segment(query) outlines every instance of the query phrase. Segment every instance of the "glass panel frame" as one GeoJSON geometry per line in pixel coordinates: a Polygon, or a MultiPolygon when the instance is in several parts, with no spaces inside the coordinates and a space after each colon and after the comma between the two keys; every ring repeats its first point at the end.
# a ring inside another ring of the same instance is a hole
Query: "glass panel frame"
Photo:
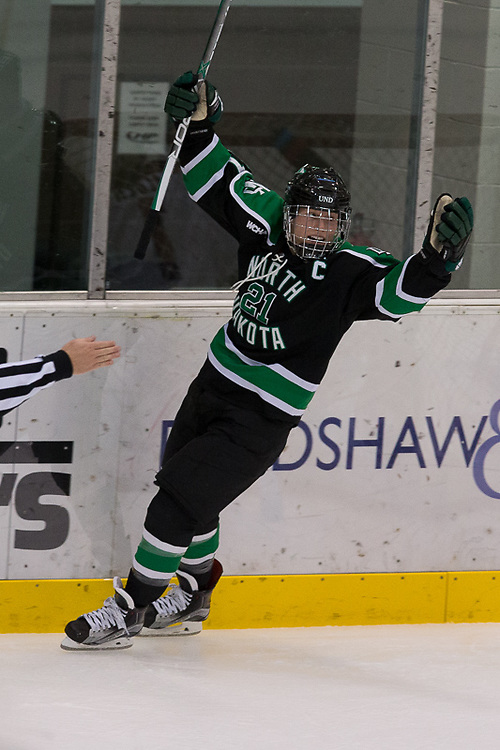
{"type": "MultiPolygon", "coordinates": [[[[198,300],[202,305],[233,297],[229,289],[138,289],[106,290],[105,275],[109,219],[111,168],[110,150],[117,135],[115,131],[118,94],[117,56],[120,39],[120,18],[124,5],[135,5],[137,10],[163,5],[162,0],[144,2],[121,0],[88,0],[87,5],[95,5],[95,16],[101,35],[94,52],[96,77],[94,84],[94,110],[96,114],[96,138],[92,167],[92,186],[89,236],[88,289],[53,291],[25,291],[20,289],[0,292],[0,299],[35,300],[53,299],[70,300],[162,299],[177,302],[198,300]]],[[[415,199],[406,207],[404,232],[413,238],[413,250],[417,250],[426,228],[430,201],[443,182],[443,150],[440,139],[448,117],[453,117],[453,112],[442,111],[454,96],[448,73],[450,48],[453,44],[454,22],[449,10],[453,4],[443,0],[414,0],[419,3],[423,27],[419,39],[426,54],[415,69],[415,85],[412,92],[414,107],[412,121],[415,150],[414,175],[408,174],[408,181],[414,183],[415,199]]],[[[479,145],[477,151],[478,173],[473,196],[485,209],[476,213],[476,229],[470,246],[474,255],[474,263],[485,262],[485,272],[471,274],[471,278],[491,279],[500,272],[494,260],[496,220],[486,208],[493,209],[492,195],[497,195],[497,179],[487,153],[498,153],[487,131],[499,132],[496,116],[491,109],[500,86],[492,73],[495,66],[493,41],[495,30],[500,24],[500,12],[490,0],[478,0],[477,5],[468,9],[470,13],[483,14],[481,33],[488,46],[484,72],[485,82],[481,112],[471,113],[483,119],[479,145]],[[481,216],[483,228],[478,227],[477,216],[481,216]]],[[[438,300],[453,300],[486,304],[500,297],[500,289],[465,288],[458,273],[452,287],[438,294],[438,300]]],[[[208,6],[213,15],[218,5],[217,0],[190,0],[182,4],[187,7],[208,6]]],[[[261,7],[276,5],[285,6],[310,4],[263,0],[249,5],[261,7]]],[[[335,0],[314,3],[315,7],[331,7],[335,0]]],[[[463,67],[474,63],[469,58],[472,52],[466,52],[463,67]]],[[[453,183],[460,183],[460,176],[453,183]]]]}

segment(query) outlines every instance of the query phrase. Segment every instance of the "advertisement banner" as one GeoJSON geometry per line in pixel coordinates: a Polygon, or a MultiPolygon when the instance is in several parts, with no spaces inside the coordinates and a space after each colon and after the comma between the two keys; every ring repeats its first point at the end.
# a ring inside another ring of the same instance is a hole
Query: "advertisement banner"
{"type": "MultiPolygon", "coordinates": [[[[365,322],[355,324],[342,341],[321,387],[276,464],[222,514],[220,558],[228,575],[486,570],[500,569],[500,392],[497,382],[500,354],[496,345],[499,307],[465,308],[434,306],[399,323],[365,322]]],[[[102,306],[90,317],[84,309],[3,317],[4,344],[10,361],[53,351],[73,337],[92,334],[119,342],[124,353],[113,366],[55,384],[5,417],[1,437],[0,532],[1,540],[0,571],[3,578],[96,578],[127,574],[141,533],[146,508],[156,489],[154,482],[162,448],[187,387],[203,363],[209,341],[228,316],[229,308],[181,312],[168,307],[139,311],[102,306]]]]}

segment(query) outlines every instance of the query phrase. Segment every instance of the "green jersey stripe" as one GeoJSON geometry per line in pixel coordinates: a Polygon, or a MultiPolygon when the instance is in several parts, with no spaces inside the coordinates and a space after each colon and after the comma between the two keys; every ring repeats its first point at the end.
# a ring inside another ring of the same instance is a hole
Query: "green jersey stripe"
{"type": "Polygon", "coordinates": [[[294,408],[282,400],[259,388],[253,384],[224,367],[215,357],[209,348],[208,358],[212,365],[226,378],[241,387],[256,393],[262,400],[267,402],[278,409],[292,416],[300,416],[304,413],[305,409],[298,409],[294,408]]]}
{"type": "Polygon", "coordinates": [[[216,335],[210,345],[209,356],[210,360],[218,370],[232,381],[244,387],[257,393],[265,400],[290,414],[301,415],[311,400],[315,391],[308,390],[297,384],[290,381],[283,375],[271,369],[271,367],[261,363],[248,364],[248,358],[244,361],[233,351],[226,346],[224,327],[216,335]]]}
{"type": "MultiPolygon", "coordinates": [[[[300,386],[305,390],[315,392],[320,385],[301,378],[291,371],[279,364],[272,364],[270,365],[264,365],[269,369],[281,375],[287,380],[300,386]]],[[[227,330],[228,324],[224,325],[225,340],[225,346],[231,351],[243,362],[251,366],[262,366],[262,363],[256,360],[250,358],[240,352],[227,335],[227,330]]]]}
{"type": "Polygon", "coordinates": [[[408,264],[409,264],[414,256],[410,256],[406,261],[399,275],[397,284],[396,288],[396,292],[397,296],[409,302],[412,302],[420,306],[424,306],[430,299],[430,297],[425,297],[427,298],[413,296],[408,294],[403,291],[403,285],[404,279],[408,264]]]}
{"type": "Polygon", "coordinates": [[[274,192],[256,182],[243,164],[236,160],[222,144],[215,134],[210,143],[198,155],[182,168],[185,185],[192,199],[197,201],[209,191],[211,187],[224,177],[225,170],[229,162],[235,165],[238,172],[230,184],[230,192],[236,203],[254,220],[264,225],[267,231],[267,243],[272,246],[276,244],[283,228],[283,199],[274,192]]]}
{"type": "Polygon", "coordinates": [[[376,285],[376,305],[379,310],[390,317],[397,318],[409,313],[418,311],[424,307],[428,299],[420,298],[405,294],[402,290],[402,285],[405,271],[410,258],[402,267],[398,266],[390,272],[376,285]]]}
{"type": "Polygon", "coordinates": [[[185,175],[189,172],[207,156],[215,147],[219,141],[217,134],[212,134],[212,138],[209,144],[203,149],[186,164],[183,166],[181,166],[181,170],[185,175]]]}
{"type": "Polygon", "coordinates": [[[222,177],[226,165],[232,156],[215,135],[211,143],[199,156],[199,158],[192,160],[189,164],[182,168],[184,178],[184,182],[189,193],[194,200],[199,199],[216,181],[222,177]]]}

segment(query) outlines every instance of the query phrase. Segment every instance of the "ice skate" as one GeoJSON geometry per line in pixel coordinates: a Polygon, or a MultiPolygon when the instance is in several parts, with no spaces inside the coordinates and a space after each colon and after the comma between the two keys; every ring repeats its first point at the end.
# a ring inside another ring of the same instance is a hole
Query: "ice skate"
{"type": "Polygon", "coordinates": [[[132,597],[123,589],[120,577],[114,577],[113,584],[115,591],[115,595],[106,599],[101,608],[85,614],[68,623],[65,629],[66,637],[61,644],[62,650],[86,650],[123,649],[132,646],[130,638],[138,633],[142,629],[146,607],[136,608],[132,597]]]}
{"type": "Polygon", "coordinates": [[[173,586],[165,596],[159,598],[147,607],[144,622],[144,627],[140,635],[192,635],[200,632],[202,628],[201,623],[209,616],[211,597],[212,593],[222,573],[222,567],[219,561],[214,560],[211,579],[207,589],[194,591],[186,590],[180,586],[173,586]]]}

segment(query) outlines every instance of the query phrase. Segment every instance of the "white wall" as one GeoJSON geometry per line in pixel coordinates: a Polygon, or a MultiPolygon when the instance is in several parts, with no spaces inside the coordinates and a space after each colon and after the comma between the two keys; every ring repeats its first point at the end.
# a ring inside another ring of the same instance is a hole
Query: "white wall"
{"type": "MultiPolygon", "coordinates": [[[[374,322],[356,324],[341,344],[323,384],[303,420],[305,427],[296,428],[279,464],[223,513],[220,556],[227,574],[318,573],[500,569],[500,487],[498,419],[495,415],[500,405],[498,330],[500,304],[454,307],[441,300],[399,324],[374,322]]],[[[92,334],[121,343],[124,356],[110,368],[64,381],[39,394],[5,418],[1,431],[3,464],[0,488],[0,575],[4,578],[104,577],[117,573],[126,575],[140,536],[145,509],[155,490],[153,480],[158,467],[163,422],[172,420],[189,382],[203,362],[209,339],[229,313],[229,307],[175,310],[159,303],[141,308],[128,303],[80,303],[41,308],[13,303],[0,309],[3,342],[11,361],[55,350],[72,337],[92,334]],[[9,458],[15,440],[19,451],[28,450],[26,442],[35,441],[35,451],[60,449],[59,464],[42,455],[40,462],[23,463],[9,458]]]]}

